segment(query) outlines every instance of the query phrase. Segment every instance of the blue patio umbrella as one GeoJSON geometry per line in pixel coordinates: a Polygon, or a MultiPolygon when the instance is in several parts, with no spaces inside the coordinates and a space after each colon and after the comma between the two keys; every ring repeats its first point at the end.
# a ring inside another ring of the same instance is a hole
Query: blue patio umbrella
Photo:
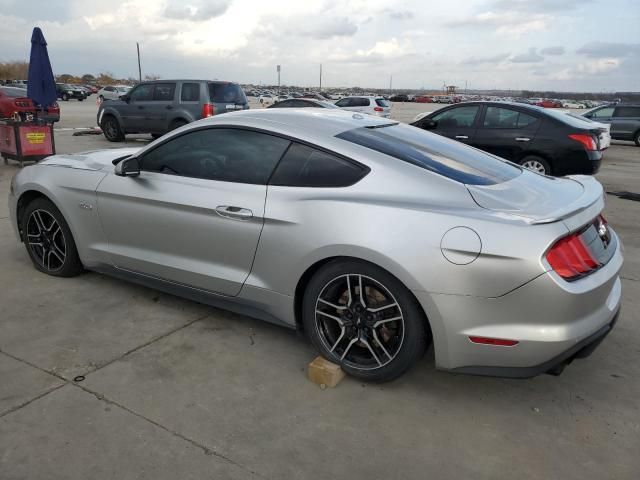
{"type": "Polygon", "coordinates": [[[27,97],[31,98],[37,106],[43,109],[47,106],[52,104],[57,101],[57,96],[55,80],[49,58],[47,48],[47,43],[40,28],[34,27],[31,39],[31,47],[27,91],[27,97]]]}

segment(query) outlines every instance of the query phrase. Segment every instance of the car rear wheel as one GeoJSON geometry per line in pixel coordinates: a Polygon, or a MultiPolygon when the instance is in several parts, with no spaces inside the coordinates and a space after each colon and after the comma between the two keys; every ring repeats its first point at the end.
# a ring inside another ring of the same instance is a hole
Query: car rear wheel
{"type": "Polygon", "coordinates": [[[66,93],[65,92],[62,96],[62,100],[64,101],[68,101],[69,99],[69,95],[66,93]]]}
{"type": "Polygon", "coordinates": [[[635,133],[634,138],[635,145],[640,147],[640,131],[639,131],[635,133]]]}
{"type": "Polygon", "coordinates": [[[326,359],[340,365],[349,374],[362,380],[380,382],[393,380],[405,372],[423,356],[429,339],[425,316],[411,293],[392,275],[369,263],[353,260],[338,259],[321,267],[308,284],[303,301],[303,320],[304,328],[313,344],[326,359]]]}
{"type": "Polygon", "coordinates": [[[527,156],[520,161],[520,165],[525,168],[540,174],[547,175],[551,175],[551,168],[548,162],[544,159],[540,157],[534,156],[527,156]]]}
{"type": "Polygon", "coordinates": [[[102,120],[101,127],[106,139],[111,142],[119,142],[123,141],[125,137],[122,131],[116,118],[111,115],[108,115],[102,120]]]}
{"type": "Polygon", "coordinates": [[[21,229],[25,246],[34,266],[40,271],[54,276],[69,277],[80,274],[83,270],[83,266],[80,260],[72,234],[66,221],[55,205],[49,200],[45,198],[37,198],[28,204],[21,218],[21,229]]]}

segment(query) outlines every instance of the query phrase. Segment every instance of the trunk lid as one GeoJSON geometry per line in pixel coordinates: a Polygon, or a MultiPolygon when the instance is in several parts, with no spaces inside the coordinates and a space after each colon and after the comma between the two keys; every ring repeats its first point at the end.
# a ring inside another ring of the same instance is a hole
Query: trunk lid
{"type": "Polygon", "coordinates": [[[602,185],[592,177],[580,175],[558,178],[543,176],[523,169],[522,175],[502,183],[491,185],[465,185],[474,200],[480,207],[490,210],[520,217],[533,224],[550,223],[562,220],[570,231],[580,228],[595,218],[604,207],[603,192],[602,185]]]}

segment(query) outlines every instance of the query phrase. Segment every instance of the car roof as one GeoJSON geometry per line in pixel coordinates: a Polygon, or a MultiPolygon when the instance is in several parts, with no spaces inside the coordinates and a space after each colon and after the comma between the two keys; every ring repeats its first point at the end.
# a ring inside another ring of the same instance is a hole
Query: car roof
{"type": "MultiPolygon", "coordinates": [[[[300,108],[268,108],[266,109],[255,109],[232,112],[203,119],[191,123],[186,126],[168,133],[167,138],[194,128],[210,126],[234,126],[268,130],[275,133],[321,144],[326,143],[327,139],[349,130],[366,127],[375,128],[387,125],[397,125],[398,122],[375,116],[338,109],[300,108]]],[[[145,151],[149,147],[145,147],[141,152],[145,151]]]]}
{"type": "Polygon", "coordinates": [[[342,98],[363,98],[372,99],[383,98],[383,95],[349,95],[342,98]]]}

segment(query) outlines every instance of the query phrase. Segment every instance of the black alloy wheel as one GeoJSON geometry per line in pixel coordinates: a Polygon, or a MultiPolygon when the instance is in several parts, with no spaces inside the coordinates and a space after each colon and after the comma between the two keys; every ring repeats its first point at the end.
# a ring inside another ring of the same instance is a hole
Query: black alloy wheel
{"type": "Polygon", "coordinates": [[[318,271],[310,283],[304,298],[303,313],[304,328],[314,344],[325,358],[341,366],[347,373],[362,379],[372,381],[389,381],[402,374],[423,355],[429,336],[425,329],[426,319],[414,297],[397,279],[378,267],[364,262],[347,260],[331,262],[318,271]]]}

